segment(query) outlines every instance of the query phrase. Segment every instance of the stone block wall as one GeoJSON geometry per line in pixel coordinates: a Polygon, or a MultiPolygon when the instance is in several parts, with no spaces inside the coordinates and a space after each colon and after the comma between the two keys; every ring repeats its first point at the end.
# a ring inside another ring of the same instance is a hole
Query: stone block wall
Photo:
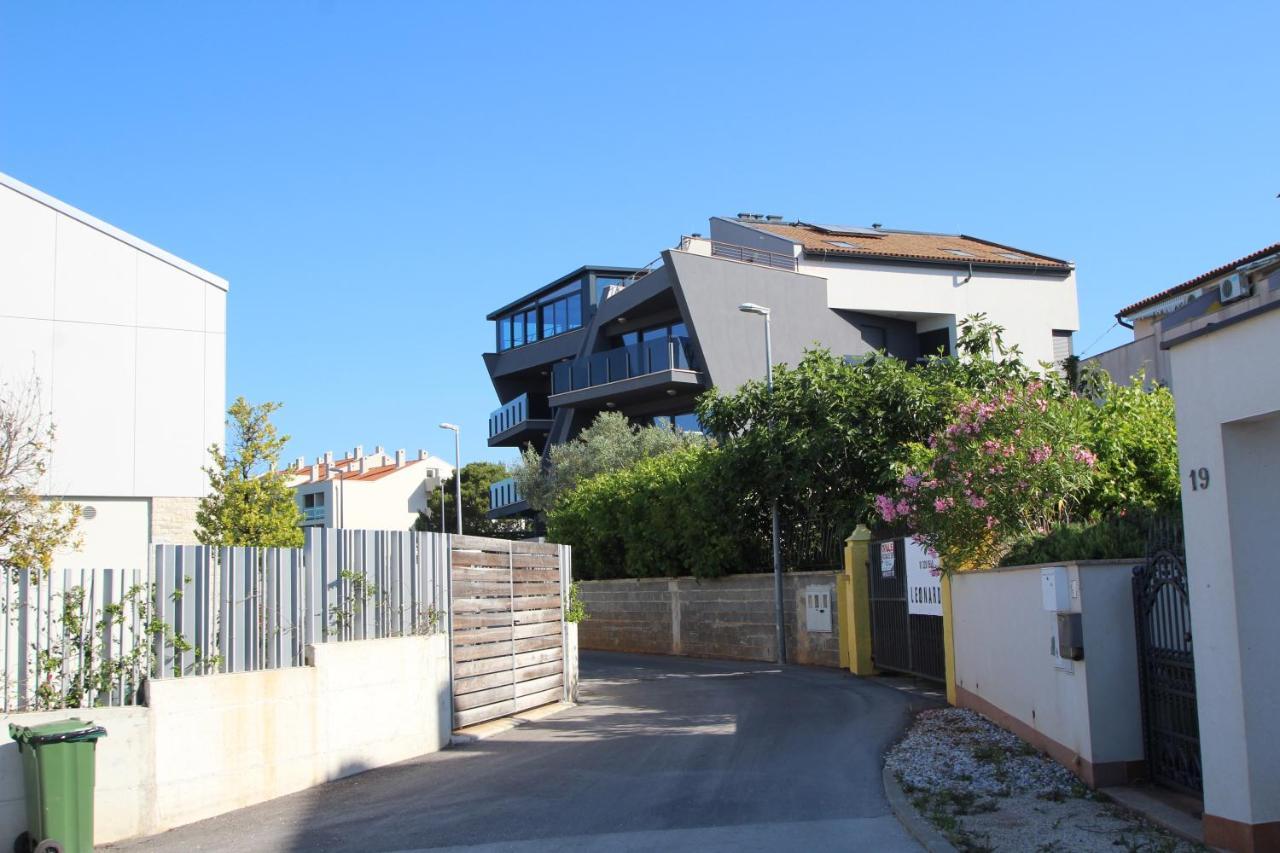
{"type": "MultiPolygon", "coordinates": [[[[735,575],[717,579],[627,579],[580,582],[580,589],[590,619],[580,624],[580,645],[586,649],[767,661],[776,659],[773,575],[766,573],[735,575]]],[[[835,590],[837,571],[787,573],[784,577],[784,613],[789,663],[839,667],[839,640],[835,590]],[[831,632],[811,632],[806,629],[804,590],[811,585],[828,590],[833,625],[831,632]]]]}
{"type": "Polygon", "coordinates": [[[192,497],[152,497],[151,502],[150,533],[150,541],[159,544],[190,545],[199,544],[194,533],[197,527],[196,514],[200,499],[192,497]]]}

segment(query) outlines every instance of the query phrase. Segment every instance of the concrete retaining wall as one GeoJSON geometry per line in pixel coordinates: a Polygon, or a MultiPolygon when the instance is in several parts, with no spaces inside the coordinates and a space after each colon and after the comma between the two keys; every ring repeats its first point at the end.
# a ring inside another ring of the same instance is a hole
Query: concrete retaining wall
{"type": "MultiPolygon", "coordinates": [[[[772,574],[745,574],[716,579],[626,579],[579,582],[589,619],[579,625],[581,647],[585,649],[767,661],[776,659],[773,580],[772,574]]],[[[784,609],[789,659],[793,663],[838,667],[840,658],[835,589],[837,571],[787,573],[784,577],[784,609]],[[806,631],[804,596],[809,585],[826,589],[832,611],[831,632],[806,631]]]]}
{"type": "MultiPolygon", "coordinates": [[[[154,681],[147,686],[147,707],[81,709],[0,716],[0,726],[14,721],[25,725],[77,716],[102,724],[109,735],[98,742],[94,841],[104,843],[157,832],[292,793],[320,783],[442,749],[451,736],[451,706],[447,636],[439,635],[317,645],[308,648],[309,666],[281,670],[154,681]]],[[[0,743],[0,839],[14,837],[25,828],[23,779],[16,743],[0,743]]]]}

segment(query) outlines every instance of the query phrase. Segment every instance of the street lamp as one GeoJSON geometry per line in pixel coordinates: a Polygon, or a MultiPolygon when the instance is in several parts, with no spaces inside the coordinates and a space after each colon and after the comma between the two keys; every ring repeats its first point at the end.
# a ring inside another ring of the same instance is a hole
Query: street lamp
{"type": "Polygon", "coordinates": [[[457,533],[462,534],[462,506],[460,481],[461,475],[460,446],[460,430],[457,425],[449,423],[440,423],[439,428],[454,432],[455,438],[455,496],[457,533]]]}
{"type": "MultiPolygon", "coordinates": [[[[772,506],[772,553],[775,594],[775,621],[778,664],[786,663],[786,641],[784,621],[782,562],[780,548],[780,520],[778,499],[775,495],[772,506]]],[[[773,391],[771,343],[770,309],[754,303],[743,303],[737,307],[740,312],[763,316],[765,329],[766,380],[767,392],[771,395],[773,391]]]]}

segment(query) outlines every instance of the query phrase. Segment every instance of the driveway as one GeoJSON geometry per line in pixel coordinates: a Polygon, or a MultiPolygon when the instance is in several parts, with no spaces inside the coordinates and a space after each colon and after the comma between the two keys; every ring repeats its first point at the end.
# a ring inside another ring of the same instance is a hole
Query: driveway
{"type": "Polygon", "coordinates": [[[115,848],[166,851],[218,850],[377,851],[440,849],[492,851],[804,850],[821,849],[919,850],[890,812],[881,787],[882,753],[900,733],[908,717],[910,695],[836,671],[773,665],[587,652],[581,656],[581,705],[485,740],[366,773],[115,848]]]}

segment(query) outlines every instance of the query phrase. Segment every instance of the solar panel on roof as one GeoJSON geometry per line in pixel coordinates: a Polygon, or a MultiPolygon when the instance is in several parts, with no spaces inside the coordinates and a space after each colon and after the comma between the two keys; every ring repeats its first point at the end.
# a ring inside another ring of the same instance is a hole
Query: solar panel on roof
{"type": "Polygon", "coordinates": [[[878,237],[882,236],[882,232],[872,228],[856,226],[828,225],[810,224],[811,227],[829,234],[837,235],[856,236],[867,236],[878,237]]]}

